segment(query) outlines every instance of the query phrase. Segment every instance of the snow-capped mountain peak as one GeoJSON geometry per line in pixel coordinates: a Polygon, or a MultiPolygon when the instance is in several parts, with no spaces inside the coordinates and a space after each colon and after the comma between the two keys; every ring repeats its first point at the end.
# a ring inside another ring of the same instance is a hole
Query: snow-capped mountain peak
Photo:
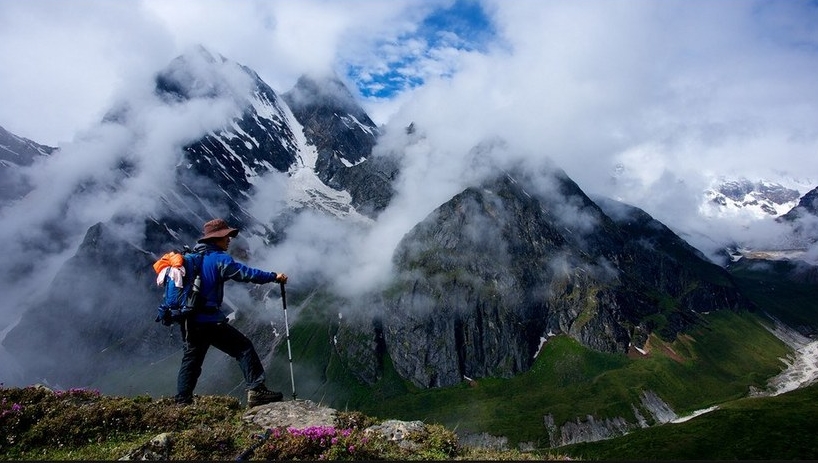
{"type": "Polygon", "coordinates": [[[752,181],[745,178],[734,180],[719,179],[704,193],[705,199],[700,208],[702,214],[709,217],[720,216],[743,216],[756,219],[776,217],[784,214],[797,205],[800,197],[799,191],[774,182],[766,181],[752,181]]]}

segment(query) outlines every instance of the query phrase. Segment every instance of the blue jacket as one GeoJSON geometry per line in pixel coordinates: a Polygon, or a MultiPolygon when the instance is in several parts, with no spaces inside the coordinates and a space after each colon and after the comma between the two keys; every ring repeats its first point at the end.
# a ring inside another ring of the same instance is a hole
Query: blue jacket
{"type": "Polygon", "coordinates": [[[205,299],[205,308],[195,316],[195,321],[202,323],[214,323],[226,320],[226,315],[221,309],[224,292],[224,283],[228,280],[256,283],[263,283],[274,282],[278,275],[274,272],[269,272],[249,267],[235,260],[226,252],[211,243],[200,243],[195,246],[194,251],[205,253],[203,260],[201,275],[202,282],[201,292],[205,299]]]}

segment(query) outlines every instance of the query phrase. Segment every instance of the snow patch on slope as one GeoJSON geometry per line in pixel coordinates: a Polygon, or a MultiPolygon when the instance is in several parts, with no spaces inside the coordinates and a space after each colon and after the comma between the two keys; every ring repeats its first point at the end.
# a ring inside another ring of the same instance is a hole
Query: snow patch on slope
{"type": "Polygon", "coordinates": [[[318,156],[317,149],[314,145],[308,144],[302,126],[296,119],[288,108],[284,110],[293,130],[298,148],[298,162],[289,169],[289,176],[287,198],[288,205],[295,208],[310,207],[330,214],[339,217],[369,224],[374,221],[360,213],[351,205],[352,199],[348,191],[337,191],[323,183],[316,174],[315,167],[318,156]]]}

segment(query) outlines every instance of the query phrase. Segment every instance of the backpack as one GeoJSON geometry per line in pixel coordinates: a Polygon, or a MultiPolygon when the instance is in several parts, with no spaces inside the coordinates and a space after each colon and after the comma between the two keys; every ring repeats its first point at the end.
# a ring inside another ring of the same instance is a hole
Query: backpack
{"type": "Polygon", "coordinates": [[[167,326],[177,323],[183,324],[188,317],[204,305],[204,297],[200,294],[201,282],[201,271],[204,253],[191,251],[186,245],[182,252],[172,251],[165,254],[152,265],[157,275],[157,284],[164,287],[163,299],[158,308],[155,321],[167,326]]]}

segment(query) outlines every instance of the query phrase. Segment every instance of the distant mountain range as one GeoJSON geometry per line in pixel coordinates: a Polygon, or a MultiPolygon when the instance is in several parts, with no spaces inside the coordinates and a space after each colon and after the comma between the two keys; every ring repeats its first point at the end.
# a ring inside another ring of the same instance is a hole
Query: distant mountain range
{"type": "Polygon", "coordinates": [[[767,217],[775,217],[785,214],[796,206],[801,195],[798,190],[785,187],[777,183],[762,181],[753,181],[746,179],[721,182],[705,192],[705,196],[708,202],[707,212],[713,214],[728,214],[743,211],[760,218],[767,217]]]}

